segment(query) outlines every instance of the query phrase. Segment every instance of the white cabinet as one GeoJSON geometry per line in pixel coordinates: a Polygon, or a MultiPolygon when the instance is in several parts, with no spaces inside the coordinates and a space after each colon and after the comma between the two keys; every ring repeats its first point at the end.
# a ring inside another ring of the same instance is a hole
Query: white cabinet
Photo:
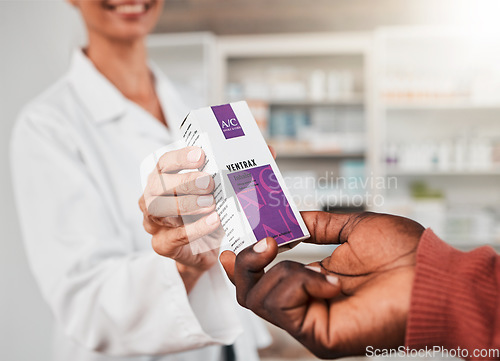
{"type": "MultiPolygon", "coordinates": [[[[292,34],[218,37],[217,48],[219,81],[216,86],[220,102],[247,100],[264,135],[277,152],[277,162],[299,208],[303,210],[326,209],[340,211],[358,211],[366,208],[364,189],[345,187],[345,180],[349,178],[356,183],[364,179],[367,171],[366,160],[369,154],[366,144],[366,118],[368,81],[367,77],[372,38],[370,33],[345,33],[341,34],[292,34]]],[[[303,244],[285,255],[312,261],[327,255],[332,251],[331,247],[318,247],[303,244]]]]}
{"type": "Polygon", "coordinates": [[[216,39],[213,34],[206,32],[201,32],[197,33],[163,34],[153,34],[148,37],[147,46],[149,55],[154,64],[160,68],[169,78],[177,88],[186,104],[193,109],[212,104],[215,102],[216,98],[213,91],[213,85],[217,78],[213,71],[215,67],[215,45],[216,39]]]}
{"type": "Polygon", "coordinates": [[[376,162],[373,170],[377,176],[395,178],[398,186],[380,191],[386,201],[377,209],[412,217],[433,228],[442,237],[453,244],[471,247],[478,244],[500,242],[499,216],[500,192],[500,38],[462,30],[431,28],[390,28],[377,31],[375,38],[373,108],[373,119],[376,129],[371,135],[376,162]]]}
{"type": "Polygon", "coordinates": [[[336,208],[363,209],[365,205],[362,199],[355,206],[352,202],[354,193],[344,194],[346,190],[336,186],[336,179],[343,170],[354,177],[365,177],[366,143],[366,111],[367,67],[372,35],[365,33],[346,33],[342,34],[296,34],[218,37],[219,76],[218,90],[220,102],[243,100],[248,101],[269,143],[276,148],[278,155],[277,161],[292,190],[297,196],[297,202],[302,209],[320,209],[332,206],[336,208]]]}

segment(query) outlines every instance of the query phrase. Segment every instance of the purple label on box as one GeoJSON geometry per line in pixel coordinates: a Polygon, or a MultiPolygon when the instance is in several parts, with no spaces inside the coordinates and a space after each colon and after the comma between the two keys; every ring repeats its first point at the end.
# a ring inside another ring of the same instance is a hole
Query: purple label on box
{"type": "Polygon", "coordinates": [[[213,106],[211,107],[214,114],[224,135],[226,139],[229,139],[245,135],[241,126],[230,104],[225,104],[227,105],[213,106]]]}
{"type": "Polygon", "coordinates": [[[239,202],[253,230],[255,237],[260,240],[266,237],[272,237],[276,239],[278,244],[282,244],[304,236],[304,235],[276,177],[270,165],[266,165],[228,174],[228,177],[237,196],[239,202]]]}

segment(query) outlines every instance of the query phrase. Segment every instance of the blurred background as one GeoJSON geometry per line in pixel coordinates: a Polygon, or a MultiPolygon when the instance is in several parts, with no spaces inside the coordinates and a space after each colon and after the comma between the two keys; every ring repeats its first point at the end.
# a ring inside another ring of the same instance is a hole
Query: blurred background
{"type": "MultiPolygon", "coordinates": [[[[493,0],[314,0],[166,0],[165,11],[148,45],[152,59],[177,85],[187,104],[192,108],[230,101],[247,100],[264,134],[278,152],[277,161],[300,208],[343,212],[369,210],[400,214],[416,219],[454,246],[469,249],[485,244],[500,247],[500,58],[500,2],[493,0]]],[[[8,161],[8,146],[11,129],[21,107],[65,73],[72,49],[85,43],[82,26],[76,12],[62,0],[0,1],[0,157],[3,168],[0,179],[1,204],[0,285],[0,360],[49,360],[52,319],[35,286],[24,255],[12,198],[8,161]]],[[[266,360],[314,359],[294,341],[276,329],[272,329],[276,342],[261,354],[266,360]]],[[[331,250],[302,245],[281,256],[305,261],[325,257],[331,250]]]]}

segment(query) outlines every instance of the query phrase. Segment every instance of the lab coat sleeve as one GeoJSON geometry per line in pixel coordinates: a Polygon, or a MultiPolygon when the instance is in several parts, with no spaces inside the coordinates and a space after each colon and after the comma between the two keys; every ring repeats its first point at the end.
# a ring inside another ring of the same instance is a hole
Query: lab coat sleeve
{"type": "Polygon", "coordinates": [[[191,294],[187,295],[174,261],[162,257],[151,251],[135,252],[129,235],[117,227],[103,201],[102,191],[86,167],[85,161],[78,150],[78,140],[74,130],[57,117],[25,112],[19,120],[13,133],[11,145],[11,161],[14,186],[20,220],[30,265],[43,295],[65,332],[79,343],[92,350],[112,355],[150,355],[177,352],[213,344],[232,343],[241,331],[226,294],[227,288],[221,286],[224,282],[220,268],[216,267],[204,274],[191,294]]]}

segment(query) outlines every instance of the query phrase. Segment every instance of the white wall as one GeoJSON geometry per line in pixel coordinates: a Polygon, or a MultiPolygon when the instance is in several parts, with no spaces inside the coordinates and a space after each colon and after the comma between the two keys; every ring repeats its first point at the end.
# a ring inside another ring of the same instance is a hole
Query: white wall
{"type": "Polygon", "coordinates": [[[66,69],[70,53],[73,46],[81,36],[81,27],[78,16],[74,10],[62,0],[39,0],[35,1],[17,0],[0,0],[0,163],[2,167],[0,174],[0,326],[0,360],[24,361],[33,360],[41,361],[50,360],[52,318],[48,308],[44,303],[29,271],[16,218],[11,189],[8,159],[8,147],[11,130],[17,114],[22,106],[58,78],[66,69]]]}

